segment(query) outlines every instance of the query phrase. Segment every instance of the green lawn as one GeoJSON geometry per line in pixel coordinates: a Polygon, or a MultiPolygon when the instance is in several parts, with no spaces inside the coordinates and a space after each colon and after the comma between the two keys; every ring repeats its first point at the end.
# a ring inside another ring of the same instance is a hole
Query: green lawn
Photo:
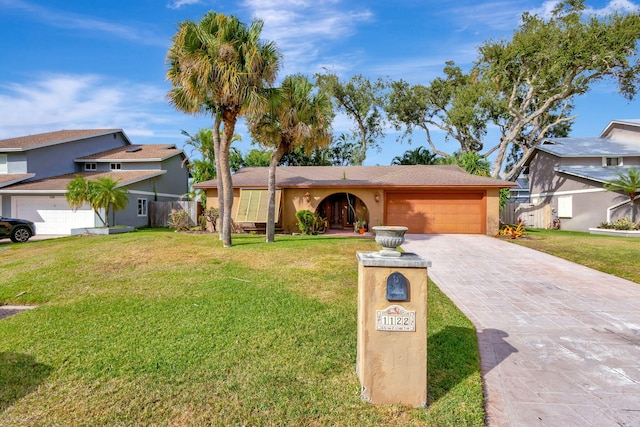
{"type": "Polygon", "coordinates": [[[279,237],[275,244],[263,244],[264,236],[235,236],[233,248],[224,249],[213,235],[185,234],[162,230],[147,230],[115,236],[73,237],[15,245],[0,245],[0,303],[40,304],[37,308],[0,321],[0,425],[25,426],[76,425],[226,425],[272,426],[473,425],[483,425],[482,392],[477,344],[473,326],[431,282],[429,291],[428,383],[429,407],[425,409],[365,404],[360,398],[360,386],[355,374],[357,270],[356,250],[377,250],[375,243],[369,239],[301,236],[279,237]]]}
{"type": "Polygon", "coordinates": [[[594,269],[618,276],[640,284],[640,238],[597,235],[587,233],[553,230],[532,229],[527,231],[527,239],[509,240],[512,242],[544,252],[587,266],[594,269]]]}

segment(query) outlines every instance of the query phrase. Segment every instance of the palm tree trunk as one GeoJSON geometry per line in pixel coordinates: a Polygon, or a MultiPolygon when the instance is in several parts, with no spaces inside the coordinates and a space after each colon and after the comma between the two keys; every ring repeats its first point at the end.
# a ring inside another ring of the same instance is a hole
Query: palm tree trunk
{"type": "MultiPolygon", "coordinates": [[[[217,222],[221,222],[224,215],[224,201],[223,186],[220,177],[221,166],[220,157],[220,153],[221,139],[220,132],[221,120],[219,114],[215,114],[214,124],[212,130],[212,134],[214,146],[214,158],[216,170],[217,191],[218,205],[218,218],[217,222]]],[[[223,240],[222,228],[221,224],[213,224],[218,230],[219,239],[223,240]]]]}
{"type": "Polygon", "coordinates": [[[220,148],[220,162],[219,180],[221,181],[223,198],[222,235],[223,247],[232,247],[232,241],[231,236],[232,230],[232,224],[231,215],[234,197],[232,180],[229,159],[229,152],[235,128],[235,124],[237,120],[235,116],[231,114],[227,114],[223,117],[224,125],[220,148]]]}
{"type": "Polygon", "coordinates": [[[268,180],[268,205],[266,231],[266,243],[272,243],[275,241],[275,204],[276,182],[276,168],[281,158],[287,150],[282,144],[272,153],[270,160],[268,180]]]}

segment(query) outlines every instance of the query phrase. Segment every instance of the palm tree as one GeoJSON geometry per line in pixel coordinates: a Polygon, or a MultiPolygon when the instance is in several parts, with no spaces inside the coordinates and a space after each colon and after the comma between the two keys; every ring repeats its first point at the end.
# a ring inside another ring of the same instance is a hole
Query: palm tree
{"type": "Polygon", "coordinates": [[[264,22],[255,19],[249,27],[234,17],[210,11],[198,23],[188,20],[180,23],[168,53],[169,70],[166,77],[174,85],[168,95],[170,102],[178,109],[190,114],[209,113],[214,117],[213,133],[216,168],[218,175],[218,192],[219,208],[222,219],[221,235],[224,247],[231,247],[231,210],[233,203],[233,187],[229,159],[230,148],[238,118],[263,109],[266,102],[263,90],[274,82],[279,65],[280,53],[273,42],[261,42],[260,37],[264,22]]]}
{"type": "Polygon", "coordinates": [[[102,208],[105,210],[105,217],[106,221],[103,221],[106,227],[109,227],[108,215],[110,211],[115,212],[126,208],[128,201],[127,189],[119,186],[119,179],[114,179],[110,177],[99,177],[93,184],[91,191],[91,199],[90,203],[96,212],[102,208]]]}
{"type": "MultiPolygon", "coordinates": [[[[82,176],[79,175],[72,179],[69,183],[66,188],[66,198],[71,208],[75,211],[79,208],[82,207],[85,202],[88,202],[90,193],[90,186],[89,181],[82,176]]],[[[103,223],[105,222],[100,218],[103,223]]]]}
{"type": "Polygon", "coordinates": [[[635,222],[635,213],[637,201],[636,199],[640,194],[640,168],[634,168],[636,167],[627,169],[623,172],[617,172],[618,178],[612,180],[604,184],[604,187],[609,191],[620,191],[629,197],[630,207],[631,211],[630,218],[631,222],[635,222]]]}
{"type": "Polygon", "coordinates": [[[285,78],[280,88],[274,91],[269,107],[263,114],[256,114],[250,117],[248,122],[252,137],[263,145],[272,148],[269,166],[268,191],[268,206],[266,238],[266,242],[273,242],[275,235],[275,187],[276,167],[284,154],[298,148],[302,148],[309,153],[317,147],[327,147],[331,141],[330,125],[333,116],[330,99],[323,93],[314,92],[314,86],[306,77],[299,75],[292,75],[285,78]]]}
{"type": "Polygon", "coordinates": [[[475,152],[467,152],[463,153],[457,152],[449,156],[436,159],[435,164],[443,164],[445,165],[450,164],[457,165],[469,173],[475,175],[489,177],[491,172],[491,163],[483,156],[475,152]]]}
{"type": "Polygon", "coordinates": [[[68,202],[72,209],[75,210],[82,206],[85,202],[90,205],[102,223],[107,227],[109,227],[108,215],[111,210],[115,212],[126,208],[128,201],[127,189],[118,186],[120,180],[115,180],[110,177],[102,177],[98,178],[94,181],[87,180],[82,176],[78,176],[68,183],[66,197],[68,202]],[[100,212],[103,208],[105,212],[105,219],[101,216],[100,212]]]}
{"type": "MultiPolygon", "coordinates": [[[[202,128],[193,135],[182,129],[181,133],[188,138],[184,145],[191,147],[190,159],[188,166],[191,177],[191,184],[194,184],[214,179],[216,178],[216,167],[213,132],[211,128],[202,128]]],[[[206,205],[206,198],[203,191],[190,189],[188,196],[192,199],[196,199],[199,193],[203,205],[206,205]]],[[[241,165],[234,165],[234,150],[239,153],[233,146],[230,150],[230,160],[231,170],[235,172],[241,165]]],[[[235,133],[232,139],[232,143],[241,140],[241,136],[235,133]]],[[[189,161],[186,158],[184,162],[189,161]]]]}
{"type": "Polygon", "coordinates": [[[398,156],[394,157],[392,161],[392,165],[431,165],[435,163],[436,157],[437,155],[432,153],[427,149],[421,146],[413,150],[406,150],[402,157],[398,156]]]}

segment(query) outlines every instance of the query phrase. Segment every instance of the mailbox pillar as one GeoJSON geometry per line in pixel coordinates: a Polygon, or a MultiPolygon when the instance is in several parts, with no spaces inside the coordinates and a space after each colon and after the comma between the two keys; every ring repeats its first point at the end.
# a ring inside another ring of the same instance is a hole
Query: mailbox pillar
{"type": "Polygon", "coordinates": [[[431,263],[416,254],[406,253],[391,257],[382,255],[378,252],[358,252],[357,256],[359,263],[358,288],[357,372],[362,388],[362,398],[370,403],[379,404],[401,404],[416,407],[426,407],[427,398],[427,268],[431,263]]]}

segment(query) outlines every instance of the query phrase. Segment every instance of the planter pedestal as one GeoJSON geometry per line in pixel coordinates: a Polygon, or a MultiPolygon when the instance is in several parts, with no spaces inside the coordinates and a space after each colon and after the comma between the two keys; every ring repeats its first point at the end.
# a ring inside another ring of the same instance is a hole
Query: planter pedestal
{"type": "MultiPolygon", "coordinates": [[[[356,370],[361,384],[361,396],[365,401],[375,404],[398,404],[425,408],[427,400],[427,268],[431,263],[416,254],[397,252],[391,241],[386,241],[384,251],[374,252],[358,252],[358,317],[356,370]],[[391,256],[384,255],[393,252],[391,256]]],[[[378,227],[373,227],[377,241],[380,234],[378,227]]]]}

